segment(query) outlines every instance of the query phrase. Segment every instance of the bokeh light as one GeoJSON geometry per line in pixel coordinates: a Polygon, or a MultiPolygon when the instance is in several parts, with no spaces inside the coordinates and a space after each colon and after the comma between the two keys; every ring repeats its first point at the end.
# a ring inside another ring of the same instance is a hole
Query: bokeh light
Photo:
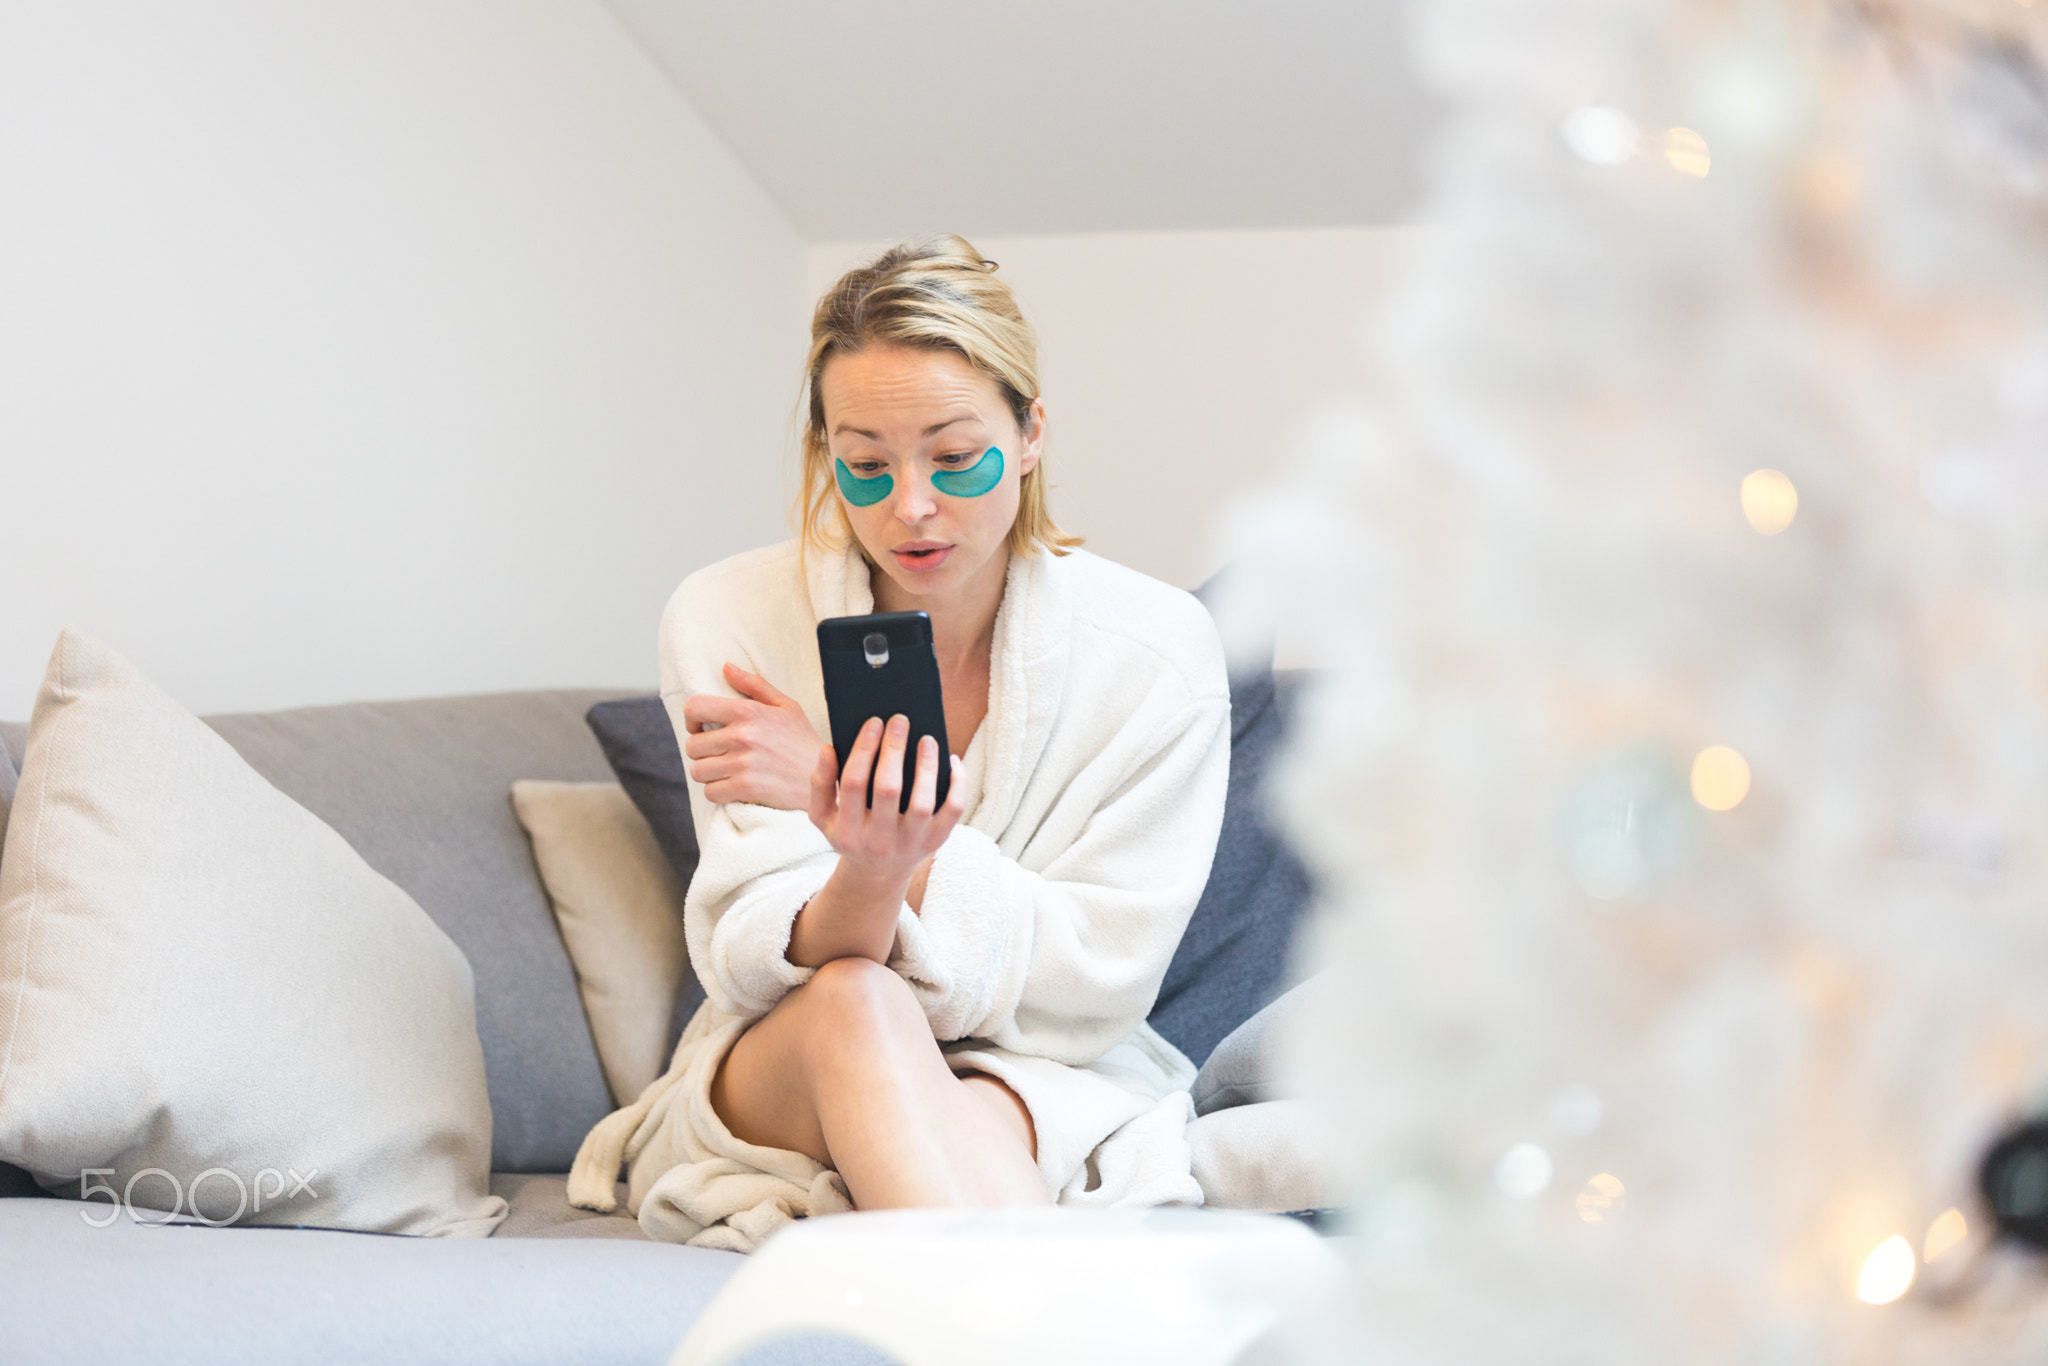
{"type": "Polygon", "coordinates": [[[1857,1283],[1857,1298],[1868,1304],[1877,1305],[1889,1304],[1901,1298],[1911,1286],[1915,1276],[1917,1263],[1913,1248],[1904,1237],[1895,1235],[1877,1246],[1864,1261],[1857,1283]]]}
{"type": "Polygon", "coordinates": [[[1695,179],[1704,178],[1711,168],[1711,155],[1705,139],[1691,128],[1675,127],[1667,131],[1663,140],[1663,154],[1668,164],[1678,172],[1695,179]]]}
{"type": "Polygon", "coordinates": [[[1611,1173],[1602,1172],[1592,1177],[1577,1195],[1575,1203],[1576,1212],[1581,1220],[1588,1223],[1600,1223],[1622,1213],[1626,1206],[1624,1184],[1611,1173]]]}
{"type": "Polygon", "coordinates": [[[1520,1200],[1533,1199],[1549,1187],[1554,1171],[1552,1160],[1543,1147],[1525,1141],[1509,1149],[1496,1166],[1494,1175],[1498,1189],[1510,1198],[1520,1200]]]}
{"type": "Polygon", "coordinates": [[[1930,1225],[1924,1238],[1922,1256],[1926,1263],[1933,1264],[1964,1244],[1968,1236],[1968,1226],[1965,1217],[1959,1209],[1951,1207],[1935,1218],[1930,1225]]]}
{"type": "Polygon", "coordinates": [[[1781,472],[1770,469],[1759,469],[1746,476],[1741,483],[1740,498],[1745,517],[1754,530],[1763,535],[1776,535],[1791,525],[1798,509],[1798,493],[1792,482],[1781,472]]]}
{"type": "Polygon", "coordinates": [[[1565,143],[1575,155],[1594,165],[1617,165],[1630,159],[1635,153],[1639,137],[1637,125],[1628,114],[1611,106],[1589,105],[1572,111],[1562,122],[1560,130],[1565,143]]]}
{"type": "Polygon", "coordinates": [[[1750,787],[1751,777],[1748,764],[1739,752],[1725,745],[1714,745],[1701,750],[1694,759],[1691,770],[1691,790],[1696,801],[1708,810],[1719,812],[1732,809],[1744,799],[1750,787]]]}

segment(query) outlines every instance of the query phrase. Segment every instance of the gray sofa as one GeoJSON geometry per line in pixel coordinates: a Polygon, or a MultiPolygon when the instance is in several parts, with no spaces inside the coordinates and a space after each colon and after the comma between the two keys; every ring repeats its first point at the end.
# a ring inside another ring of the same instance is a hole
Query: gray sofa
{"type": "MultiPolygon", "coordinates": [[[[513,1213],[489,1240],[427,1240],[310,1230],[137,1225],[124,1216],[105,1229],[89,1226],[77,1200],[47,1197],[14,1168],[0,1170],[0,1205],[0,1359],[9,1362],[212,1362],[357,1361],[662,1363],[705,1303],[741,1263],[737,1255],[649,1242],[625,1215],[597,1216],[567,1206],[562,1179],[586,1131],[612,1107],[568,959],[507,791],[514,779],[607,780],[613,776],[584,720],[587,708],[617,692],[558,691],[305,709],[208,721],[269,781],[337,829],[369,863],[409,892],[466,954],[475,972],[477,1012],[494,1118],[492,1190],[508,1199],[513,1213]]],[[[1160,1008],[1169,1013],[1209,960],[1243,977],[1247,948],[1274,960],[1234,986],[1243,1018],[1277,987],[1286,926],[1250,933],[1234,901],[1189,943],[1160,1008]]],[[[1219,863],[1216,895],[1240,899],[1299,875],[1240,858],[1219,863]]],[[[812,1341],[779,1343],[750,1361],[876,1361],[853,1343],[812,1341]]],[[[1239,762],[1229,818],[1241,827],[1255,818],[1256,763],[1239,762]]],[[[19,766],[26,727],[0,723],[0,742],[19,766]]],[[[1254,720],[1240,707],[1241,750],[1254,720]]],[[[1203,1022],[1205,1054],[1219,1025],[1203,1022]]]]}

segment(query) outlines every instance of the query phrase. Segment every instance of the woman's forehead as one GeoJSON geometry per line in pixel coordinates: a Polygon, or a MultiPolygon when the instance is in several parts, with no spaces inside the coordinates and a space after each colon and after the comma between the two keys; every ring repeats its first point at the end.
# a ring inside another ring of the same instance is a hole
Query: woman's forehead
{"type": "Polygon", "coordinates": [[[828,431],[881,439],[919,438],[936,435],[948,426],[987,425],[1007,411],[995,383],[954,352],[889,348],[878,348],[834,357],[825,365],[819,385],[828,431]]]}

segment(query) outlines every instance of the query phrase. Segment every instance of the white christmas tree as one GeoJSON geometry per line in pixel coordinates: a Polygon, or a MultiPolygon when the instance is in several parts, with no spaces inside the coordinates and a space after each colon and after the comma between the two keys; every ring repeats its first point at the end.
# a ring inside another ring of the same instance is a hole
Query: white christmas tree
{"type": "Polygon", "coordinates": [[[2048,80],[2048,3],[1746,4],[1691,0],[1430,0],[1415,11],[1417,66],[1451,105],[1414,254],[1373,332],[1375,405],[1319,423],[1280,484],[1230,530],[1244,565],[1227,627],[1311,635],[1331,667],[1304,706],[1277,800],[1323,889],[1308,957],[1328,972],[1294,1051],[1305,1086],[1323,1098],[1355,1193],[1356,1267],[1322,1339],[1331,1358],[1393,1363],[1984,1363],[2048,1361],[2048,1269],[1994,1238],[1975,1184],[1987,1145],[2048,1099],[2048,80]]]}

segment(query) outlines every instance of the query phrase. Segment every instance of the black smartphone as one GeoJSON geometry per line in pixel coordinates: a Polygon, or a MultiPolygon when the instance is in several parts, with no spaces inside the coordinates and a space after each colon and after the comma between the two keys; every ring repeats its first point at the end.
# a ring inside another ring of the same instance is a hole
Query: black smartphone
{"type": "MultiPolygon", "coordinates": [[[[906,812],[912,795],[920,736],[929,735],[936,740],[938,757],[934,810],[945,802],[949,791],[951,772],[940,681],[928,615],[922,611],[886,613],[826,619],[816,627],[834,750],[842,773],[861,729],[868,719],[905,715],[909,722],[900,810],[906,812]]],[[[872,806],[872,777],[867,798],[872,806]]]]}

